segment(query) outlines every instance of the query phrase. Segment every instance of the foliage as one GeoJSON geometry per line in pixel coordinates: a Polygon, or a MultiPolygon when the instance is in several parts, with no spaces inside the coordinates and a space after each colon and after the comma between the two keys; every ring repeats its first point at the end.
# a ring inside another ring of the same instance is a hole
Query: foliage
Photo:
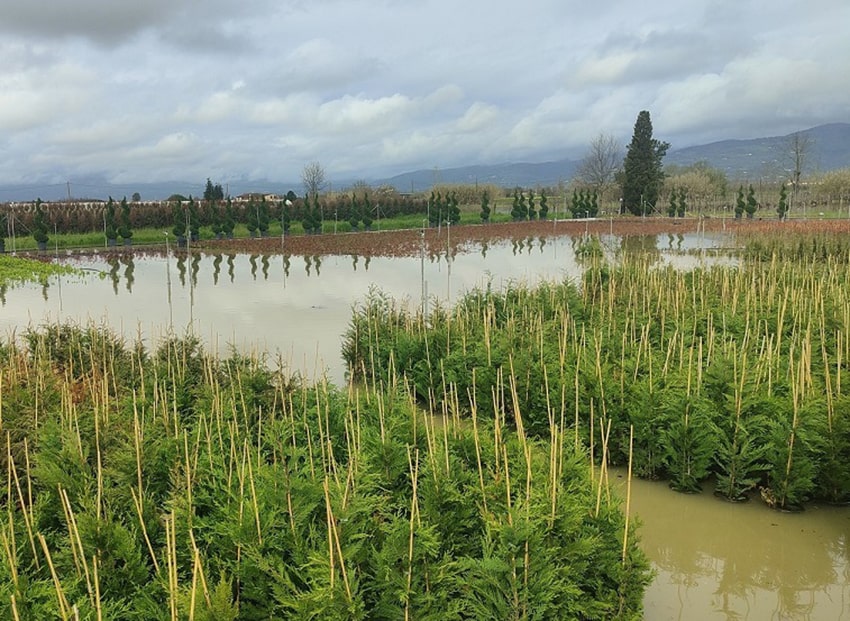
{"type": "Polygon", "coordinates": [[[780,220],[785,220],[787,216],[788,208],[788,204],[787,191],[785,185],[783,184],[780,189],[779,200],[777,204],[777,213],[780,220]]]}
{"type": "Polygon", "coordinates": [[[33,237],[38,244],[46,244],[49,240],[47,223],[42,201],[39,197],[35,202],[35,204],[32,231],[33,237]]]}
{"type": "Polygon", "coordinates": [[[116,219],[116,211],[114,202],[111,196],[110,196],[106,204],[104,211],[104,233],[108,241],[117,239],[118,235],[116,219]]]}
{"type": "Polygon", "coordinates": [[[744,208],[747,214],[747,218],[753,218],[758,206],[757,201],[755,197],[755,191],[752,185],[749,185],[747,193],[746,202],[744,208]]]}
{"type": "Polygon", "coordinates": [[[556,442],[535,439],[506,426],[503,415],[479,419],[474,426],[421,413],[400,383],[380,392],[367,387],[340,391],[325,384],[311,386],[266,364],[265,358],[235,354],[220,359],[209,356],[193,338],[169,338],[154,351],[127,345],[102,329],[56,326],[27,333],[27,346],[2,361],[4,427],[14,432],[0,465],[5,469],[7,508],[0,518],[5,541],[3,618],[240,619],[305,618],[384,619],[641,618],[643,592],[650,579],[648,564],[632,533],[624,545],[626,522],[619,501],[596,486],[585,455],[563,436],[556,442]]]}
{"type": "Polygon", "coordinates": [[[486,223],[490,221],[490,213],[491,213],[489,193],[485,189],[481,196],[481,204],[480,217],[482,222],[486,223]]]}
{"type": "Polygon", "coordinates": [[[188,235],[186,216],[182,201],[174,201],[172,204],[172,231],[175,237],[179,239],[181,238],[185,239],[188,235]]]}
{"type": "Polygon", "coordinates": [[[830,238],[792,236],[783,245],[748,251],[740,266],[703,268],[683,272],[668,267],[649,269],[651,258],[641,253],[622,253],[619,264],[608,265],[599,239],[588,235],[575,246],[576,259],[587,269],[580,285],[543,283],[534,289],[510,285],[504,292],[473,291],[457,302],[455,309],[434,308],[426,319],[374,297],[356,311],[342,351],[355,379],[372,377],[389,384],[393,377],[407,377],[426,408],[489,416],[503,404],[507,421],[522,426],[527,432],[548,437],[558,416],[587,448],[607,443],[607,461],[623,465],[628,458],[630,429],[633,435],[634,472],[643,477],[665,479],[678,491],[697,492],[714,476],[717,494],[738,501],[758,491],[770,506],[793,509],[811,500],[840,500],[850,497],[850,481],[847,400],[838,388],[843,373],[847,331],[846,292],[850,287],[847,235],[830,238]],[[611,425],[610,434],[599,430],[600,421],[611,425]]]}
{"type": "Polygon", "coordinates": [[[737,194],[735,207],[734,211],[736,219],[741,219],[746,209],[746,203],[744,197],[744,190],[742,185],[740,185],[737,194]]]}
{"type": "Polygon", "coordinates": [[[217,201],[221,201],[225,199],[223,187],[219,183],[213,184],[209,177],[207,178],[203,197],[204,201],[214,202],[217,201]]]}
{"type": "Polygon", "coordinates": [[[131,228],[130,207],[125,196],[120,203],[121,210],[120,217],[120,226],[118,232],[121,237],[126,240],[132,238],[133,233],[131,228]]]}
{"type": "Polygon", "coordinates": [[[549,211],[547,198],[545,193],[546,192],[542,190],[540,195],[540,199],[538,211],[538,218],[541,220],[546,220],[548,217],[548,211],[549,211]]]}
{"type": "Polygon", "coordinates": [[[53,275],[67,275],[80,274],[79,270],[69,266],[45,262],[18,256],[0,255],[0,286],[8,286],[26,282],[45,282],[53,275]]]}
{"type": "Polygon", "coordinates": [[[623,208],[632,214],[644,216],[653,213],[664,178],[662,161],[670,145],[654,138],[649,111],[641,111],[637,118],[632,139],[628,146],[624,162],[622,188],[623,208]]]}

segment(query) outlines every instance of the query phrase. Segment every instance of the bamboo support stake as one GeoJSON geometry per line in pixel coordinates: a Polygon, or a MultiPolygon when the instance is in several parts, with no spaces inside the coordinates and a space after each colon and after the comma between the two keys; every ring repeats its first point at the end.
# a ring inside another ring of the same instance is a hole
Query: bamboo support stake
{"type": "MultiPolygon", "coordinates": [[[[245,459],[247,463],[249,484],[251,490],[253,511],[258,538],[258,543],[262,546],[263,540],[261,529],[261,525],[259,507],[259,503],[254,480],[253,470],[250,458],[245,459]]],[[[247,440],[246,442],[246,452],[247,450],[247,440]]]]}
{"type": "MultiPolygon", "coordinates": [[[[34,531],[31,517],[26,504],[13,458],[11,454],[11,443],[9,433],[7,430],[7,466],[15,483],[18,498],[33,555],[37,568],[40,568],[40,564],[35,543],[34,531]]],[[[9,505],[9,511],[11,515],[12,495],[10,489],[7,495],[7,502],[9,505]]],[[[13,524],[10,517],[10,525],[13,524]]]]}
{"type": "Polygon", "coordinates": [[[627,489],[624,531],[622,555],[622,560],[624,567],[627,559],[628,541],[630,518],[631,494],[632,471],[633,461],[633,425],[630,425],[629,453],[627,480],[627,489]]]}
{"type": "Polygon", "coordinates": [[[98,560],[95,554],[92,558],[92,562],[94,582],[94,597],[97,621],[102,621],[103,618],[102,607],[99,578],[98,567],[98,560]]]}
{"type": "Polygon", "coordinates": [[[146,527],[143,514],[143,508],[141,502],[141,498],[136,496],[135,492],[131,487],[130,491],[133,498],[134,506],[137,512],[142,533],[144,538],[156,572],[158,575],[160,572],[160,567],[150,539],[146,527]]]}
{"type": "Polygon", "coordinates": [[[336,553],[339,558],[339,564],[348,601],[351,602],[353,598],[343,555],[335,517],[334,516],[329,493],[329,487],[327,475],[323,482],[324,493],[325,495],[328,519],[330,531],[329,530],[330,545],[336,549],[336,553]]]}
{"type": "Polygon", "coordinates": [[[405,606],[405,620],[408,621],[410,617],[410,598],[413,570],[414,544],[414,535],[419,516],[418,499],[418,483],[419,461],[418,449],[416,450],[415,459],[411,457],[411,451],[408,447],[408,457],[411,480],[412,492],[410,518],[409,523],[408,558],[408,563],[406,581],[405,606]]]}
{"type": "Polygon", "coordinates": [[[60,613],[64,620],[69,619],[71,612],[71,608],[68,602],[52,560],[45,538],[41,533],[37,535],[47,561],[57,597],[60,613]]]}

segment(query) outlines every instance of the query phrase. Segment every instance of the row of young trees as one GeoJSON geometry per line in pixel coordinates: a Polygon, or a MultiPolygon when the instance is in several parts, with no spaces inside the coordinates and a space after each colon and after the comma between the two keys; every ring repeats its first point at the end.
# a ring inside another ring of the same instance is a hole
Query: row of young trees
{"type": "Polygon", "coordinates": [[[529,189],[526,197],[526,191],[519,188],[514,188],[512,208],[510,213],[513,221],[533,220],[536,219],[544,220],[548,218],[548,204],[546,194],[542,190],[537,204],[535,204],[535,194],[533,189],[529,189]]]}
{"type": "MultiPolygon", "coordinates": [[[[208,229],[214,237],[231,237],[237,225],[244,225],[252,236],[267,234],[271,222],[280,222],[287,233],[292,222],[300,222],[307,233],[321,231],[323,221],[330,219],[346,222],[355,230],[361,226],[368,231],[374,219],[426,213],[429,207],[424,199],[409,197],[383,197],[377,200],[365,192],[361,195],[340,195],[324,199],[316,196],[300,198],[290,191],[282,200],[270,200],[258,195],[247,200],[219,199],[211,200],[179,197],[158,203],[140,203],[129,201],[124,197],[119,202],[111,197],[104,203],[45,203],[39,198],[31,204],[19,206],[0,206],[0,252],[5,248],[5,236],[14,234],[33,237],[40,247],[46,247],[51,231],[80,234],[102,232],[112,246],[122,238],[125,244],[131,243],[134,230],[145,228],[170,229],[176,238],[198,239],[202,228],[208,229]]],[[[452,217],[459,221],[458,210],[452,217]]]]}

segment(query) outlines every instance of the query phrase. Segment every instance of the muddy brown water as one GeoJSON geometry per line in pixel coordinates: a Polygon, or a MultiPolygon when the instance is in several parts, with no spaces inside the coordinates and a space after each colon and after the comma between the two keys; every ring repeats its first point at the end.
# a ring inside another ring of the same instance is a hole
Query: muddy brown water
{"type": "MultiPolygon", "coordinates": [[[[502,243],[457,254],[449,264],[443,256],[367,259],[351,256],[266,257],[242,254],[200,255],[193,259],[180,259],[177,255],[67,260],[87,270],[84,276],[53,278],[46,285],[26,284],[0,290],[0,334],[9,335],[46,322],[104,323],[131,340],[141,337],[150,347],[167,334],[193,332],[213,350],[225,353],[229,347],[267,352],[311,379],[323,376],[341,386],[346,378],[339,351],[354,305],[376,287],[404,304],[420,306],[423,291],[430,303],[451,301],[473,286],[500,288],[513,281],[533,284],[541,279],[577,279],[581,273],[570,238],[529,238],[517,243],[502,243]]],[[[664,482],[633,481],[631,510],[641,521],[640,538],[657,574],[645,597],[646,620],[689,619],[802,619],[850,620],[850,507],[813,506],[796,515],[768,510],[759,500],[737,504],[724,503],[710,493],[683,495],[671,491],[664,482]]],[[[687,268],[715,259],[679,252],[726,244],[722,237],[662,235],[632,242],[657,252],[657,260],[687,268]]],[[[612,253],[618,242],[603,239],[612,253]]]]}

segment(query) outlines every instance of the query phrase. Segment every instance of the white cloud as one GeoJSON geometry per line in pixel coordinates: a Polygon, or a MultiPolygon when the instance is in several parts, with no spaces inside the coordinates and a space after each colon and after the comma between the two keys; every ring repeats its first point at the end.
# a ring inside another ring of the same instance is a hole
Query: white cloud
{"type": "Polygon", "coordinates": [[[379,177],[390,171],[490,162],[580,157],[588,143],[602,131],[628,140],[638,111],[650,109],[656,134],[677,146],[735,137],[781,134],[823,123],[850,120],[850,40],[843,25],[850,22],[850,6],[838,0],[818,0],[803,12],[792,0],[658,2],[643,6],[621,0],[594,5],[571,0],[529,0],[519,9],[481,0],[453,4],[445,0],[272,1],[268,0],[82,0],[76,1],[6,0],[0,22],[0,145],[0,181],[93,175],[125,179],[203,179],[209,175],[296,180],[305,161],[320,160],[331,176],[379,177]]]}

